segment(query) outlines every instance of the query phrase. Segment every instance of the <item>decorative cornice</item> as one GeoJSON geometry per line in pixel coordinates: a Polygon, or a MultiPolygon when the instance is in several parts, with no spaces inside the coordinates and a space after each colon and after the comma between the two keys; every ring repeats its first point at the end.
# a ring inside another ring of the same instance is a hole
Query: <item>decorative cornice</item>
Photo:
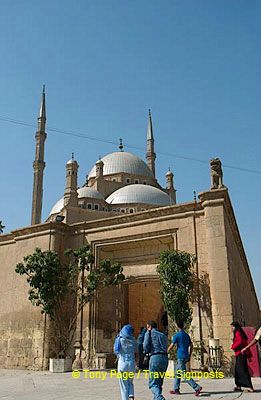
{"type": "Polygon", "coordinates": [[[64,223],[55,222],[49,221],[51,222],[40,224],[34,225],[19,229],[12,231],[8,234],[0,235],[0,245],[2,245],[20,240],[23,240],[29,238],[48,235],[51,233],[56,233],[64,235],[69,233],[73,233],[74,229],[68,225],[64,223]]]}
{"type": "Polygon", "coordinates": [[[75,223],[70,226],[75,227],[76,230],[81,230],[88,231],[93,229],[98,230],[104,227],[107,227],[107,229],[114,229],[119,227],[120,224],[123,227],[139,225],[146,223],[150,219],[154,222],[161,220],[172,218],[176,218],[188,216],[194,213],[203,213],[203,209],[200,203],[197,203],[195,211],[195,202],[191,202],[171,206],[161,207],[126,215],[118,215],[114,217],[110,217],[105,219],[100,219],[89,221],[75,223]]]}
{"type": "Polygon", "coordinates": [[[202,192],[200,192],[198,196],[201,203],[204,208],[203,202],[217,200],[219,201],[223,199],[227,200],[229,197],[227,188],[221,188],[223,189],[218,189],[202,192]]]}

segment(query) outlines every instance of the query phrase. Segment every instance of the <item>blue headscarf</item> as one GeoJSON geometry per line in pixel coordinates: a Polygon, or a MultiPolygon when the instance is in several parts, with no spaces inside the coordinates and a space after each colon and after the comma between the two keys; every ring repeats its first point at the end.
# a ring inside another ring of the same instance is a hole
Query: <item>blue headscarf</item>
{"type": "Polygon", "coordinates": [[[133,332],[134,332],[134,328],[129,324],[125,325],[124,325],[120,332],[117,336],[114,343],[114,352],[117,356],[120,352],[121,346],[120,339],[123,338],[127,338],[131,336],[132,336],[133,332]]]}

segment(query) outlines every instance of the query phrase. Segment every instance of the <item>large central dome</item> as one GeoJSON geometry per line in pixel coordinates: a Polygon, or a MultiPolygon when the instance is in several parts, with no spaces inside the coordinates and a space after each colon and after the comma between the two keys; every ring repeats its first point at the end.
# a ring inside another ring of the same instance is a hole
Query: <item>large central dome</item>
{"type": "MultiPolygon", "coordinates": [[[[126,152],[115,152],[107,155],[102,158],[104,164],[103,171],[103,175],[107,175],[121,173],[125,173],[147,177],[153,178],[153,174],[145,162],[134,154],[126,152]]],[[[89,174],[89,178],[96,177],[96,165],[91,170],[89,174]]]]}

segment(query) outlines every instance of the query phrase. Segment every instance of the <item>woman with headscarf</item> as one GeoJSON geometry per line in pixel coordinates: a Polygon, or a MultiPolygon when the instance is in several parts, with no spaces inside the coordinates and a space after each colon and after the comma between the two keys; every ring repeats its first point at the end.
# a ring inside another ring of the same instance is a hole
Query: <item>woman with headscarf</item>
{"type": "Polygon", "coordinates": [[[234,350],[236,359],[235,370],[235,382],[236,386],[233,391],[237,391],[241,392],[243,387],[247,392],[254,392],[247,364],[247,353],[241,354],[241,350],[246,347],[247,343],[247,336],[239,323],[236,321],[231,323],[233,333],[234,335],[232,347],[230,348],[234,350]]]}
{"type": "Polygon", "coordinates": [[[119,380],[120,389],[121,393],[121,400],[125,400],[134,399],[134,391],[133,378],[135,371],[135,353],[137,346],[136,340],[133,335],[134,331],[133,327],[129,324],[126,324],[121,330],[118,336],[116,337],[114,345],[114,352],[117,356],[118,360],[118,372],[122,372],[122,376],[119,380]]]}

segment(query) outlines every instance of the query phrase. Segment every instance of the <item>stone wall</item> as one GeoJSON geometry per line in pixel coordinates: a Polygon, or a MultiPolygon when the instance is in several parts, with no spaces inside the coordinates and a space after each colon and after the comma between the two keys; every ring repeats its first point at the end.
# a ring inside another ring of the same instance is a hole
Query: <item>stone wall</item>
{"type": "Polygon", "coordinates": [[[233,318],[231,291],[229,277],[227,252],[226,241],[226,236],[224,222],[224,211],[226,191],[221,189],[220,191],[206,192],[199,195],[204,209],[206,232],[206,247],[208,255],[208,270],[210,285],[211,302],[213,325],[213,337],[220,339],[220,343],[223,347],[225,352],[225,357],[229,359],[233,353],[230,349],[232,337],[230,324],[233,318]]]}
{"type": "Polygon", "coordinates": [[[23,261],[23,257],[34,252],[36,246],[44,250],[55,250],[61,255],[67,245],[66,226],[55,223],[48,223],[14,231],[10,234],[0,236],[0,334],[0,366],[3,368],[21,368],[40,369],[44,366],[46,368],[48,364],[48,353],[49,349],[48,338],[49,331],[45,318],[41,313],[39,308],[32,306],[28,298],[29,286],[24,276],[18,275],[15,271],[16,264],[23,261]]]}
{"type": "Polygon", "coordinates": [[[226,207],[225,220],[226,240],[228,263],[230,283],[233,315],[233,319],[238,321],[246,326],[250,326],[258,328],[260,325],[259,306],[254,286],[244,250],[241,240],[232,208],[230,207],[228,202],[228,207],[226,207]]]}
{"type": "Polygon", "coordinates": [[[25,239],[26,232],[18,232],[16,231],[11,239],[11,234],[8,241],[0,243],[0,300],[0,363],[1,367],[10,368],[32,368],[37,369],[41,368],[42,363],[44,324],[44,320],[42,315],[38,309],[32,306],[28,299],[28,292],[29,288],[25,278],[15,273],[15,267],[17,263],[22,261],[24,256],[33,252],[36,246],[45,248],[44,247],[48,246],[48,238],[37,236],[25,239]]]}

